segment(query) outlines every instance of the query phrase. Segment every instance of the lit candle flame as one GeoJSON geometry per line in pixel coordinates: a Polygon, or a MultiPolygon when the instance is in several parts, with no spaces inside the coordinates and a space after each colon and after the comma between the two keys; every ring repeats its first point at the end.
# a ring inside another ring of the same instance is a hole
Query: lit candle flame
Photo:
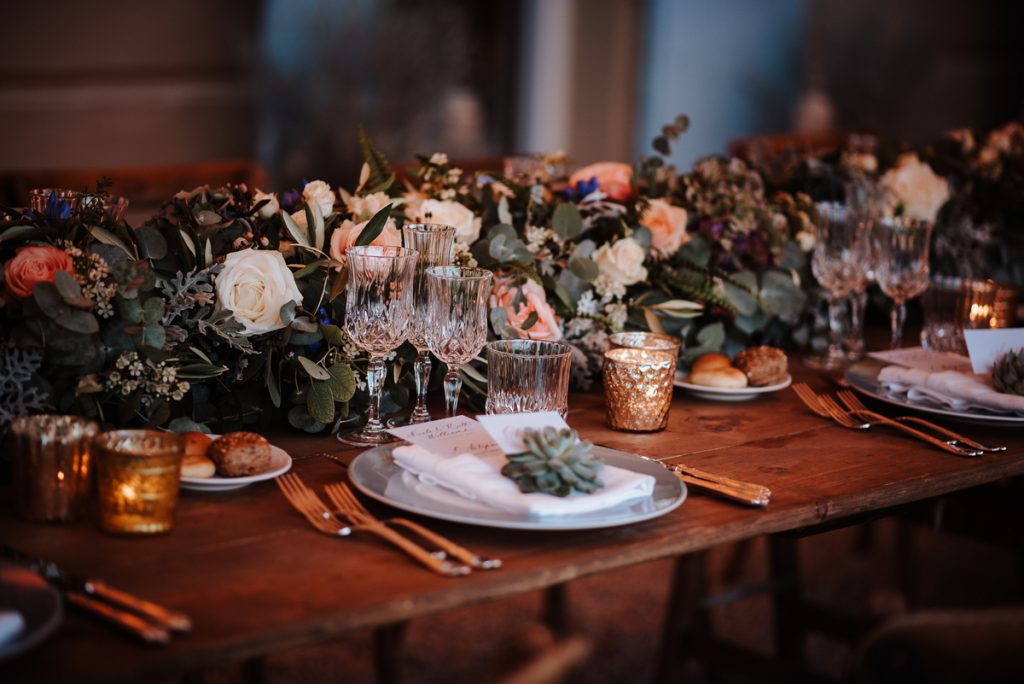
{"type": "Polygon", "coordinates": [[[136,495],[135,489],[129,484],[125,483],[120,486],[120,491],[122,495],[125,499],[134,499],[136,495]]]}

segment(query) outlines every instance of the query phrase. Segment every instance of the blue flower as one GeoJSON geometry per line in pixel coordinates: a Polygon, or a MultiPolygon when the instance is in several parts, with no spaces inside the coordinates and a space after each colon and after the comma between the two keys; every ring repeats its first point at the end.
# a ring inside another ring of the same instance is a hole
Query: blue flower
{"type": "Polygon", "coordinates": [[[71,206],[70,201],[59,198],[56,192],[51,191],[48,196],[45,209],[45,214],[47,218],[52,218],[62,220],[68,220],[71,216],[71,206]]]}
{"type": "Polygon", "coordinates": [[[279,197],[279,201],[282,208],[286,211],[290,212],[294,211],[296,206],[301,198],[301,191],[294,189],[281,193],[279,197]]]}
{"type": "Polygon", "coordinates": [[[577,201],[591,194],[599,189],[599,183],[596,176],[584,181],[579,181],[565,191],[566,198],[570,200],[577,201]]]}

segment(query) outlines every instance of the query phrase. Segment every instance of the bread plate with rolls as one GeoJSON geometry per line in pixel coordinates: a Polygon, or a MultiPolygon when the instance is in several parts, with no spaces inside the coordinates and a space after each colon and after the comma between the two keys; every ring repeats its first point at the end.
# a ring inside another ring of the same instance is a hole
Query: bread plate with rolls
{"type": "Polygon", "coordinates": [[[292,459],[289,454],[255,433],[243,432],[230,433],[223,436],[190,432],[183,435],[185,446],[180,480],[181,488],[185,490],[210,492],[236,490],[256,482],[273,479],[291,469],[292,459]]]}
{"type": "Polygon", "coordinates": [[[788,371],[788,364],[784,351],[771,347],[754,347],[740,352],[733,361],[723,354],[713,353],[705,354],[693,362],[689,374],[678,372],[673,383],[696,397],[716,401],[746,401],[763,394],[777,392],[791,385],[792,378],[788,371]]]}

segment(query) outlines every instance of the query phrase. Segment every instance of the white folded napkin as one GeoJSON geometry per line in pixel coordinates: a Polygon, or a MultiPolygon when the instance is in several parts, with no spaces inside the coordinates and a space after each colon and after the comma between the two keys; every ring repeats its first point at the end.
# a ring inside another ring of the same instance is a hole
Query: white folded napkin
{"type": "Polygon", "coordinates": [[[1024,416],[1024,397],[997,392],[991,385],[987,377],[951,371],[932,372],[892,365],[881,368],[878,378],[879,383],[891,392],[905,393],[911,402],[944,405],[956,410],[978,409],[1001,413],[1013,413],[1024,416]]]}
{"type": "Polygon", "coordinates": [[[535,516],[568,515],[587,513],[615,506],[626,501],[652,495],[655,477],[612,466],[604,465],[599,474],[604,486],[592,495],[575,492],[564,498],[542,493],[521,493],[514,481],[499,473],[507,460],[504,456],[488,457],[465,453],[455,456],[443,456],[414,445],[396,447],[392,453],[395,463],[417,476],[422,481],[452,490],[465,498],[485,504],[495,509],[509,513],[535,516]]]}
{"type": "Polygon", "coordinates": [[[11,610],[0,610],[0,645],[7,643],[17,637],[25,629],[25,622],[23,617],[19,612],[11,610]]]}

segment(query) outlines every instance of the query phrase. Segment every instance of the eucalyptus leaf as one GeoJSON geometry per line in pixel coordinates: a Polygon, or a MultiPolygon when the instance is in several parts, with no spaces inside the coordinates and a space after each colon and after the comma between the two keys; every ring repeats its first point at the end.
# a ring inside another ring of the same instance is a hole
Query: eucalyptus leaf
{"type": "Polygon", "coordinates": [[[586,282],[593,283],[599,275],[599,270],[598,266],[594,260],[588,257],[572,257],[568,264],[569,268],[577,277],[586,282]]]}
{"type": "Polygon", "coordinates": [[[165,312],[165,303],[163,299],[159,297],[151,297],[144,302],[143,309],[144,319],[149,323],[157,323],[161,321],[165,312]]]}
{"type": "Polygon", "coordinates": [[[117,302],[118,312],[122,318],[132,323],[141,323],[143,319],[143,310],[142,305],[138,298],[126,299],[118,297],[117,302]]]}
{"type": "Polygon", "coordinates": [[[653,240],[653,236],[650,230],[645,226],[640,225],[634,231],[632,237],[645,251],[650,250],[653,240]]]}
{"type": "Polygon", "coordinates": [[[88,335],[91,335],[99,332],[99,325],[98,321],[94,315],[85,311],[77,310],[71,310],[66,314],[55,319],[55,323],[61,327],[72,332],[88,335]]]}
{"type": "Polygon", "coordinates": [[[331,325],[321,324],[320,329],[324,337],[330,345],[339,346],[344,345],[345,339],[342,331],[337,325],[331,325]]]}
{"type": "Polygon", "coordinates": [[[45,282],[39,282],[34,285],[32,293],[33,300],[43,313],[50,319],[56,320],[63,316],[68,310],[56,286],[51,283],[45,282]]]}
{"type": "Polygon", "coordinates": [[[145,225],[135,230],[134,234],[136,241],[141,249],[141,256],[148,259],[157,260],[163,259],[167,255],[168,249],[167,243],[163,236],[155,227],[149,225],[145,225]]]}
{"type": "MultiPolygon", "coordinates": [[[[299,356],[298,359],[301,366],[312,379],[323,381],[331,379],[330,373],[323,367],[317,364],[311,360],[303,356],[299,356]]],[[[323,422],[330,422],[328,421],[320,421],[323,422]]]]}
{"type": "Polygon", "coordinates": [[[685,259],[693,263],[699,267],[704,267],[708,265],[711,255],[711,249],[705,240],[700,235],[692,235],[688,241],[683,245],[677,253],[685,259]]]}
{"type": "Polygon", "coordinates": [[[270,363],[270,359],[268,359],[266,382],[266,387],[272,403],[276,408],[280,408],[282,401],[280,384],[274,372],[273,364],[270,363]]]}
{"type": "Polygon", "coordinates": [[[762,277],[760,297],[764,308],[768,313],[783,316],[797,316],[801,311],[806,299],[806,295],[790,273],[778,270],[769,270],[762,277]]]}
{"type": "Polygon", "coordinates": [[[210,428],[187,417],[182,416],[173,419],[168,423],[167,428],[169,431],[177,433],[198,432],[205,434],[211,434],[210,428]]]}
{"type": "Polygon", "coordinates": [[[283,324],[288,325],[296,318],[296,309],[297,305],[295,301],[289,300],[282,305],[279,311],[280,318],[283,324]]]}
{"type": "Polygon", "coordinates": [[[719,350],[725,340],[725,332],[724,325],[720,322],[716,322],[708,325],[701,329],[697,334],[696,339],[699,345],[704,348],[713,351],[719,350]]]}
{"type": "Polygon", "coordinates": [[[82,291],[80,285],[71,274],[66,271],[59,270],[54,273],[54,284],[62,298],[66,302],[71,303],[67,300],[78,300],[82,299],[82,291]]]}
{"type": "Polygon", "coordinates": [[[743,271],[733,275],[732,278],[739,286],[727,280],[722,283],[723,294],[739,315],[750,316],[757,312],[759,304],[756,294],[757,290],[757,277],[752,271],[743,271]]]}
{"type": "Polygon", "coordinates": [[[583,231],[583,226],[582,217],[577,207],[572,204],[561,202],[556,206],[552,220],[552,230],[564,240],[570,240],[580,235],[583,231]]]}
{"type": "Polygon", "coordinates": [[[502,196],[497,206],[497,214],[499,221],[504,224],[512,224],[513,219],[508,204],[508,197],[502,196]]]}
{"type": "Polygon", "coordinates": [[[299,316],[290,322],[290,327],[302,333],[317,333],[319,330],[319,323],[316,321],[306,316],[299,316]]]}
{"type": "Polygon", "coordinates": [[[342,363],[336,363],[329,368],[328,371],[331,377],[328,383],[335,401],[340,402],[349,402],[354,396],[357,389],[357,384],[354,372],[348,364],[342,363]]]}
{"type": "Polygon", "coordinates": [[[306,405],[296,406],[289,410],[287,418],[290,425],[297,429],[307,430],[320,421],[314,419],[310,414],[306,405]]]}
{"type": "Polygon", "coordinates": [[[6,229],[0,236],[0,242],[6,241],[29,235],[36,231],[41,230],[35,226],[29,225],[19,225],[6,229]]]}
{"type": "Polygon", "coordinates": [[[318,422],[323,423],[329,423],[333,421],[335,415],[334,396],[328,382],[317,380],[313,380],[306,395],[307,401],[307,408],[311,417],[318,422]]]}
{"type": "Polygon", "coordinates": [[[141,342],[143,346],[147,346],[156,349],[162,349],[166,342],[166,332],[164,328],[158,324],[149,324],[144,326],[142,331],[141,342]]]}

